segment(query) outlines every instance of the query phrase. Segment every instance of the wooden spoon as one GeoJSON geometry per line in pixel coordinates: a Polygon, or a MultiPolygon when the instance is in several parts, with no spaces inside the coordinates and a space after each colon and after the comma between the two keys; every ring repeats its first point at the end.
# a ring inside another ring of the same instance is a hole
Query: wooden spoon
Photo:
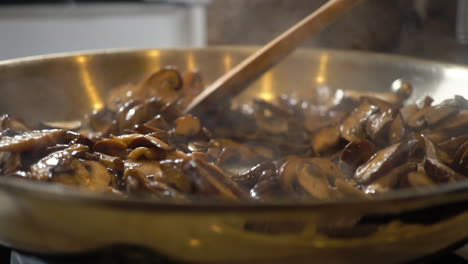
{"type": "Polygon", "coordinates": [[[201,112],[209,106],[221,103],[225,100],[229,100],[234,96],[238,94],[252,82],[277,63],[292,52],[300,44],[309,37],[320,32],[327,26],[341,16],[355,4],[361,0],[330,0],[320,8],[273,40],[256,52],[244,60],[231,70],[222,76],[195,97],[185,109],[185,113],[192,112],[201,112]]]}

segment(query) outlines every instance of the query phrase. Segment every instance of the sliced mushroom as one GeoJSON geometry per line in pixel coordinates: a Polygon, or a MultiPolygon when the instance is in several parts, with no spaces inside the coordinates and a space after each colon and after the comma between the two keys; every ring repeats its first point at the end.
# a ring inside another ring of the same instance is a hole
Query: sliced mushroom
{"type": "Polygon", "coordinates": [[[327,159],[319,158],[303,159],[295,157],[292,157],[283,164],[279,172],[279,180],[285,192],[300,197],[304,194],[317,199],[335,198],[339,196],[338,194],[334,193],[333,187],[336,180],[343,180],[346,178],[336,164],[327,159]]]}
{"type": "Polygon", "coordinates": [[[276,166],[271,162],[265,162],[257,165],[253,167],[249,170],[240,174],[238,174],[234,175],[230,178],[239,185],[247,189],[249,189],[253,188],[256,183],[258,182],[260,177],[263,173],[263,172],[267,170],[274,171],[276,170],[276,166]]]}
{"type": "Polygon", "coordinates": [[[90,140],[80,134],[69,131],[61,130],[37,130],[35,131],[25,132],[12,136],[10,136],[3,134],[0,137],[0,151],[6,151],[21,152],[32,151],[42,149],[53,146],[57,144],[66,144],[71,142],[82,143],[86,145],[93,144],[90,140]]]}
{"type": "Polygon", "coordinates": [[[356,142],[351,142],[344,148],[339,157],[338,163],[340,168],[344,173],[350,177],[355,173],[356,169],[367,161],[374,155],[377,150],[374,144],[367,140],[363,140],[356,142]]]}
{"type": "Polygon", "coordinates": [[[468,110],[463,110],[458,113],[458,114],[448,118],[438,123],[437,125],[433,127],[434,131],[440,132],[452,137],[462,135],[468,130],[468,110]]]}
{"type": "Polygon", "coordinates": [[[127,155],[127,159],[136,160],[144,159],[149,160],[161,160],[165,158],[165,153],[156,149],[149,148],[143,147],[138,147],[134,149],[127,155]]]}
{"type": "Polygon", "coordinates": [[[390,126],[389,139],[389,143],[392,144],[398,143],[404,139],[406,135],[406,129],[405,124],[401,115],[402,114],[397,114],[397,115],[392,122],[390,126]]]}
{"type": "Polygon", "coordinates": [[[127,145],[121,140],[117,138],[113,138],[115,139],[105,139],[97,142],[93,147],[94,150],[101,153],[112,156],[116,157],[120,157],[124,154],[123,152],[127,149],[127,145]]]}
{"type": "Polygon", "coordinates": [[[426,118],[428,111],[429,113],[430,108],[429,107],[425,107],[427,108],[419,109],[413,114],[408,118],[406,124],[410,127],[414,129],[419,129],[425,127],[427,123],[426,118]]]}
{"type": "Polygon", "coordinates": [[[459,111],[459,109],[454,107],[440,105],[431,108],[426,112],[425,113],[425,117],[426,121],[429,126],[433,126],[446,119],[457,114],[459,111]]]}
{"type": "Polygon", "coordinates": [[[137,170],[130,169],[126,171],[124,177],[125,185],[128,193],[138,194],[142,192],[151,194],[159,198],[170,198],[178,200],[185,200],[186,198],[184,195],[162,182],[149,180],[141,171],[137,170]]]}
{"type": "Polygon", "coordinates": [[[442,142],[437,146],[441,147],[439,148],[449,154],[455,154],[460,147],[461,146],[468,140],[468,135],[461,135],[463,136],[454,137],[442,142]]]}
{"type": "Polygon", "coordinates": [[[191,159],[184,167],[185,173],[190,176],[194,184],[197,191],[202,194],[209,195],[213,195],[225,199],[233,200],[244,199],[249,196],[219,168],[202,160],[196,159],[191,159]]]}
{"type": "Polygon", "coordinates": [[[183,88],[183,82],[182,78],[177,70],[173,67],[165,67],[159,71],[152,74],[137,87],[134,90],[134,96],[138,98],[142,98],[157,97],[161,98],[167,102],[174,102],[180,95],[179,91],[183,88]]]}
{"type": "Polygon", "coordinates": [[[287,132],[289,128],[288,123],[289,125],[288,118],[289,114],[285,112],[280,108],[261,100],[255,100],[254,103],[255,115],[258,127],[264,131],[273,134],[278,134],[287,132]]]}
{"type": "Polygon", "coordinates": [[[10,116],[5,114],[0,117],[0,131],[3,131],[9,129],[19,131],[30,131],[31,129],[22,121],[18,119],[10,117],[10,116]]]}
{"type": "Polygon", "coordinates": [[[365,199],[368,198],[368,195],[360,189],[356,188],[355,184],[351,182],[345,180],[339,179],[337,179],[334,184],[337,192],[338,197],[342,199],[350,197],[357,198],[361,198],[365,199]]]}
{"type": "Polygon", "coordinates": [[[153,148],[157,148],[165,151],[169,151],[173,148],[167,143],[158,138],[154,137],[150,135],[132,134],[128,134],[117,137],[115,138],[118,139],[123,143],[129,148],[144,147],[153,148]]]}
{"type": "Polygon", "coordinates": [[[119,120],[119,125],[120,131],[134,127],[135,125],[142,124],[146,122],[154,117],[159,113],[160,113],[165,106],[165,103],[159,98],[151,98],[137,104],[130,108],[126,111],[124,111],[125,114],[123,120],[121,117],[119,120]]]}
{"type": "Polygon", "coordinates": [[[367,184],[388,173],[391,169],[396,167],[407,161],[410,155],[414,150],[419,141],[415,139],[411,139],[405,142],[398,143],[379,151],[371,157],[371,159],[364,164],[358,167],[354,175],[354,177],[358,183],[363,184],[367,184]]]}
{"type": "Polygon", "coordinates": [[[119,173],[124,171],[124,162],[119,158],[107,155],[100,153],[96,153],[97,157],[98,157],[98,161],[102,164],[107,168],[119,173]]]}
{"type": "Polygon", "coordinates": [[[409,124],[407,123],[409,122],[411,117],[416,114],[419,110],[418,106],[415,104],[409,104],[411,105],[402,106],[404,107],[400,108],[400,113],[403,120],[405,124],[409,124]]]}
{"type": "Polygon", "coordinates": [[[322,154],[330,151],[331,150],[335,149],[340,142],[340,125],[334,125],[334,126],[323,128],[321,129],[313,135],[311,140],[312,144],[312,147],[315,153],[319,153],[322,154]]]}
{"type": "Polygon", "coordinates": [[[419,172],[411,172],[407,175],[406,184],[408,187],[415,188],[423,188],[432,187],[436,186],[436,184],[426,173],[422,171],[417,171],[419,172]]]}
{"type": "Polygon", "coordinates": [[[282,198],[284,194],[281,187],[279,180],[275,173],[269,170],[265,170],[267,171],[263,171],[259,178],[259,181],[255,185],[250,191],[250,197],[255,200],[260,200],[269,201],[282,198]]]}
{"type": "Polygon", "coordinates": [[[389,139],[390,129],[394,119],[394,111],[390,107],[387,111],[383,112],[376,113],[369,117],[366,124],[366,132],[369,137],[377,144],[381,145],[385,145],[389,139]]]}
{"type": "Polygon", "coordinates": [[[451,166],[454,170],[468,177],[468,141],[467,139],[460,147],[454,156],[451,166]]]}
{"type": "Polygon", "coordinates": [[[109,189],[109,185],[111,182],[111,176],[107,170],[105,166],[104,166],[100,163],[96,161],[86,160],[88,161],[82,161],[83,164],[88,171],[89,173],[88,179],[85,185],[86,188],[93,191],[104,191],[109,189]]]}
{"type": "Polygon", "coordinates": [[[417,168],[417,163],[410,162],[401,165],[395,168],[390,170],[387,174],[377,179],[368,185],[365,189],[365,193],[370,194],[384,193],[390,191],[398,186],[400,180],[411,172],[415,172],[417,168]]]}
{"type": "Polygon", "coordinates": [[[184,167],[188,159],[184,160],[169,160],[161,161],[159,165],[161,169],[162,174],[155,175],[154,180],[162,182],[175,189],[183,193],[188,194],[193,193],[194,189],[192,180],[188,176],[184,171],[184,167]]]}
{"type": "Polygon", "coordinates": [[[298,172],[304,165],[304,160],[298,157],[292,156],[287,159],[282,165],[279,169],[279,180],[283,189],[287,192],[290,193],[295,193],[295,188],[294,183],[297,176],[298,172]]]}
{"type": "Polygon", "coordinates": [[[465,179],[464,176],[456,172],[446,165],[443,161],[445,154],[438,149],[428,138],[424,137],[426,156],[424,163],[424,168],[426,172],[431,178],[437,182],[454,182],[465,179]]]}
{"type": "Polygon", "coordinates": [[[350,142],[354,141],[358,141],[366,138],[366,132],[365,134],[364,124],[370,116],[378,110],[378,107],[369,103],[368,101],[364,100],[344,121],[340,128],[341,134],[342,137],[350,142]]]}
{"type": "Polygon", "coordinates": [[[41,181],[51,181],[69,185],[84,187],[87,189],[95,191],[101,191],[108,190],[111,181],[111,177],[106,168],[98,162],[94,161],[81,161],[73,157],[69,151],[60,151],[51,154],[42,159],[31,167],[27,177],[41,181]]]}
{"type": "Polygon", "coordinates": [[[334,192],[328,181],[327,177],[323,173],[323,171],[313,165],[307,163],[298,171],[297,176],[297,184],[300,189],[312,197],[321,200],[325,200],[334,198],[334,192]]]}

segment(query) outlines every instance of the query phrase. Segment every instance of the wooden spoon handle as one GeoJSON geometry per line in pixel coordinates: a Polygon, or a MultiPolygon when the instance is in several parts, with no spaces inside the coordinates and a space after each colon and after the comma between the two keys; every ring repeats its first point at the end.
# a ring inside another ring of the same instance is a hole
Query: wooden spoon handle
{"type": "Polygon", "coordinates": [[[320,32],[326,27],[342,15],[360,0],[331,0],[304,19],[273,40],[256,52],[244,60],[230,71],[223,75],[192,100],[185,110],[185,114],[192,111],[203,111],[203,105],[212,105],[221,103],[225,100],[229,100],[234,96],[238,94],[244,89],[253,81],[282,59],[288,55],[299,45],[310,36],[320,32]]]}

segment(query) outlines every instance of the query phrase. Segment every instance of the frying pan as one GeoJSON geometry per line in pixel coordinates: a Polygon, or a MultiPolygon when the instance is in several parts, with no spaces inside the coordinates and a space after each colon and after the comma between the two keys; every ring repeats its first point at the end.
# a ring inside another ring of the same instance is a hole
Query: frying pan
{"type": "MultiPolygon", "coordinates": [[[[135,245],[149,248],[171,259],[197,263],[311,263],[343,263],[366,262],[393,263],[407,261],[437,252],[465,240],[468,236],[468,181],[431,189],[398,191],[370,200],[353,200],[329,202],[223,203],[212,201],[202,201],[192,204],[165,202],[139,197],[124,198],[81,191],[57,185],[0,177],[0,242],[4,245],[35,253],[54,254],[78,253],[114,245],[135,245]]],[[[202,49],[142,50],[114,50],[42,56],[0,61],[0,112],[22,117],[31,123],[41,120],[55,121],[75,119],[103,104],[109,89],[130,82],[135,82],[164,65],[175,65],[181,70],[199,68],[208,84],[254,51],[256,47],[211,47],[202,49]]],[[[415,89],[414,98],[429,94],[439,101],[457,94],[467,96],[468,68],[460,66],[387,55],[349,51],[323,50],[299,50],[265,75],[235,100],[245,103],[257,96],[269,100],[282,93],[311,97],[322,87],[358,90],[388,91],[394,79],[402,78],[411,82],[415,89]]]]}

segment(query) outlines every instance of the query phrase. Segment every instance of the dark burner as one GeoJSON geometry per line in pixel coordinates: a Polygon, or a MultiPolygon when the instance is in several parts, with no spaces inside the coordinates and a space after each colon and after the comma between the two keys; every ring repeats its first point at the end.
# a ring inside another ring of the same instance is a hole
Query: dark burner
{"type": "MultiPolygon", "coordinates": [[[[22,252],[15,251],[11,251],[10,262],[12,264],[136,264],[134,263],[143,264],[177,264],[174,262],[166,259],[156,254],[149,250],[132,247],[113,247],[113,248],[102,250],[101,251],[89,254],[76,256],[39,256],[22,252]]],[[[0,260],[0,263],[9,263],[5,261],[0,260]]]]}
{"type": "MultiPolygon", "coordinates": [[[[75,256],[39,256],[35,255],[2,248],[0,250],[0,263],[8,263],[8,258],[11,264],[136,264],[182,264],[168,260],[156,254],[149,250],[132,247],[115,247],[113,248],[104,250],[90,254],[75,256]]],[[[414,262],[408,263],[409,264],[443,264],[447,263],[454,264],[468,264],[468,261],[452,253],[447,254],[438,254],[430,257],[426,257],[414,262]]]]}

